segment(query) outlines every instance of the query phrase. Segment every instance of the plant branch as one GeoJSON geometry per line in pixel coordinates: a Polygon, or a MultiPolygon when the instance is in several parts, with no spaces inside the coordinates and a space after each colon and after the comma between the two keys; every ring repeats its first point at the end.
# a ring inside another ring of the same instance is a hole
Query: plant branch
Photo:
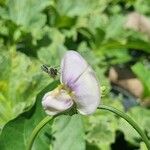
{"type": "Polygon", "coordinates": [[[134,120],[125,113],[118,110],[114,108],[109,106],[102,105],[99,107],[97,108],[100,109],[107,110],[116,114],[127,121],[139,134],[143,140],[146,145],[148,149],[149,150],[150,150],[150,144],[148,138],[144,132],[138,125],[134,120]]]}
{"type": "Polygon", "coordinates": [[[48,116],[46,116],[34,129],[32,132],[30,138],[29,136],[29,141],[27,145],[27,150],[31,150],[32,148],[32,146],[36,137],[40,131],[49,121],[53,121],[56,116],[52,117],[48,116]]]}

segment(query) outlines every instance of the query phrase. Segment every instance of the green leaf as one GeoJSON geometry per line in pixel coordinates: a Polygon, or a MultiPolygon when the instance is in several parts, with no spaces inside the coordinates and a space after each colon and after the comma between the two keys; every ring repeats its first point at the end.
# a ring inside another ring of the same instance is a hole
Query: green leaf
{"type": "Polygon", "coordinates": [[[150,71],[149,67],[139,62],[140,63],[137,63],[133,66],[132,67],[133,72],[134,72],[141,81],[143,84],[144,88],[144,92],[143,96],[146,97],[150,97],[150,77],[149,79],[150,75],[150,71]]]}
{"type": "Polygon", "coordinates": [[[99,53],[100,53],[100,50],[103,51],[117,49],[125,48],[130,49],[135,49],[140,51],[144,51],[145,52],[150,53],[150,45],[149,43],[139,39],[131,39],[126,41],[126,39],[123,39],[123,41],[111,40],[108,41],[104,43],[99,47],[99,51],[96,52],[99,53]]]}
{"type": "Polygon", "coordinates": [[[40,1],[42,0],[21,0],[21,3],[20,0],[8,0],[7,7],[2,10],[3,14],[3,16],[6,16],[5,19],[13,21],[16,25],[20,26],[27,32],[29,32],[30,31],[34,37],[38,36],[41,29],[45,24],[46,20],[46,17],[42,12],[46,7],[50,5],[50,1],[48,0],[40,1]]]}
{"type": "Polygon", "coordinates": [[[84,130],[84,129],[81,116],[78,114],[76,114],[72,116],[68,116],[62,115],[64,116],[59,116],[59,117],[55,119],[55,121],[53,125],[53,129],[54,135],[55,140],[53,144],[53,150],[59,150],[61,147],[61,150],[85,150],[84,130]]]}
{"type": "MultiPolygon", "coordinates": [[[[101,110],[97,110],[97,111],[94,115],[86,117],[84,117],[85,124],[86,128],[86,138],[89,145],[93,145],[102,150],[110,150],[111,148],[111,144],[115,142],[116,131],[118,130],[118,118],[112,113],[105,111],[101,110]]],[[[103,102],[110,105],[111,102],[111,106],[118,108],[121,110],[123,109],[121,105],[117,100],[113,100],[113,101],[107,98],[108,99],[103,98],[103,102]]]]}
{"type": "Polygon", "coordinates": [[[144,142],[141,142],[140,145],[140,150],[147,150],[147,148],[144,142]]]}
{"type": "MultiPolygon", "coordinates": [[[[84,128],[82,123],[82,119],[80,115],[76,114],[72,116],[67,115],[63,115],[56,118],[54,123],[52,127],[52,132],[50,126],[48,126],[42,130],[36,139],[33,146],[33,149],[38,150],[48,150],[52,141],[50,141],[54,138],[55,139],[52,144],[53,144],[53,150],[57,150],[61,147],[62,150],[84,150],[85,148],[84,132],[84,128]],[[53,138],[52,136],[53,133],[53,138]]],[[[43,96],[46,92],[50,91],[55,88],[58,84],[58,82],[53,82],[53,83],[46,87],[43,91],[38,94],[35,106],[30,110],[24,113],[15,119],[7,123],[4,127],[1,134],[0,139],[0,149],[5,150],[18,150],[22,149],[23,150],[25,149],[27,145],[28,139],[32,131],[35,127],[46,115],[41,105],[41,100],[43,96]]]]}
{"type": "MultiPolygon", "coordinates": [[[[43,91],[39,93],[36,100],[36,104],[28,111],[24,113],[15,119],[7,123],[3,129],[1,134],[0,137],[0,149],[3,150],[25,150],[29,137],[30,136],[32,131],[36,126],[46,115],[43,108],[42,109],[41,101],[43,96],[46,92],[50,91],[56,87],[58,83],[57,82],[53,82],[44,89],[43,91]]],[[[36,139],[33,145],[33,150],[47,150],[49,149],[51,132],[50,127],[47,126],[47,128],[44,128],[40,133],[36,139]]]]}
{"type": "Polygon", "coordinates": [[[107,149],[110,149],[110,145],[115,141],[115,133],[117,129],[117,123],[116,119],[114,115],[107,112],[100,112],[95,116],[90,118],[91,126],[90,128],[90,126],[88,127],[89,131],[88,129],[87,139],[89,143],[94,144],[103,150],[105,150],[107,146],[107,149]]]}
{"type": "Polygon", "coordinates": [[[124,33],[123,26],[123,25],[125,21],[125,17],[121,15],[114,15],[116,16],[112,16],[110,19],[110,22],[107,28],[106,29],[106,39],[110,39],[108,38],[112,39],[116,37],[119,37],[120,39],[120,36],[124,36],[123,31],[124,33]]]}
{"type": "Polygon", "coordinates": [[[94,3],[97,1],[93,0],[95,1],[93,2],[90,0],[82,0],[84,1],[76,0],[72,1],[66,0],[57,0],[56,3],[56,5],[55,6],[59,13],[60,14],[63,16],[69,16],[73,17],[74,16],[79,16],[77,15],[81,16],[89,14],[93,9],[94,8],[96,7],[97,3],[94,3]]]}
{"type": "Polygon", "coordinates": [[[21,113],[30,107],[35,101],[35,97],[38,92],[43,88],[45,87],[45,83],[47,86],[48,76],[44,76],[44,74],[41,70],[40,68],[41,64],[36,60],[35,59],[31,59],[25,55],[19,52],[11,51],[1,51],[0,54],[0,128],[2,128],[5,123],[14,118],[21,113]]]}

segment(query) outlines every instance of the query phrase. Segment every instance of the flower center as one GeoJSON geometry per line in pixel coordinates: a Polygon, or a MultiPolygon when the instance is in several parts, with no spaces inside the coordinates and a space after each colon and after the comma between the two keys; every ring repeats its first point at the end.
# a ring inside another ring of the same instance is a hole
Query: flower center
{"type": "Polygon", "coordinates": [[[71,88],[64,84],[61,84],[57,87],[58,93],[61,93],[61,90],[63,90],[70,96],[72,101],[74,102],[74,95],[75,97],[74,91],[71,90],[71,88]]]}

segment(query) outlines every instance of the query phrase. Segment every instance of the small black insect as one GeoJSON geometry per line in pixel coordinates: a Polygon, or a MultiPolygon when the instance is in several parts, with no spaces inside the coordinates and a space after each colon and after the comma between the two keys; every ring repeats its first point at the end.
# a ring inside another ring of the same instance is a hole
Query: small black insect
{"type": "Polygon", "coordinates": [[[50,77],[55,78],[56,78],[56,77],[58,74],[58,70],[57,69],[52,67],[48,67],[47,65],[42,65],[41,68],[42,70],[49,74],[50,77]]]}

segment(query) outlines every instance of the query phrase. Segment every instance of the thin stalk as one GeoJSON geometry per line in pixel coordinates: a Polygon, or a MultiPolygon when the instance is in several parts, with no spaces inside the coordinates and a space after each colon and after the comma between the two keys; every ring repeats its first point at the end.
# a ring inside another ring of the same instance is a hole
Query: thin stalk
{"type": "Polygon", "coordinates": [[[29,136],[29,141],[27,145],[27,150],[31,150],[32,148],[32,146],[36,137],[40,131],[49,121],[53,121],[53,120],[55,117],[46,116],[35,128],[32,132],[30,138],[29,136]]]}
{"type": "Polygon", "coordinates": [[[114,108],[109,106],[102,105],[99,107],[97,108],[100,109],[107,110],[116,114],[120,117],[126,120],[139,134],[143,140],[143,141],[146,145],[148,149],[149,150],[150,150],[150,144],[148,138],[144,132],[138,125],[134,120],[125,113],[118,110],[114,108]]]}
{"type": "MultiPolygon", "coordinates": [[[[102,105],[99,107],[97,108],[100,109],[107,110],[116,114],[127,121],[140,135],[146,145],[148,149],[149,150],[150,150],[150,144],[148,139],[145,133],[144,132],[138,125],[134,120],[125,113],[118,110],[114,108],[109,106],[102,105]]],[[[33,144],[36,137],[40,131],[49,121],[53,121],[53,119],[57,116],[52,117],[48,116],[46,117],[36,126],[31,135],[29,139],[29,141],[27,145],[27,150],[31,150],[33,144]]]]}

